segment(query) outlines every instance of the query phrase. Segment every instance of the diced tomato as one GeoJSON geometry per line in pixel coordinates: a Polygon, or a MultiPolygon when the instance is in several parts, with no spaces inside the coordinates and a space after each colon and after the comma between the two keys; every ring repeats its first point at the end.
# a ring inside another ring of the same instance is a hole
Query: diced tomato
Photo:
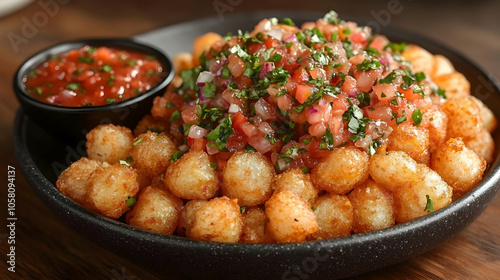
{"type": "Polygon", "coordinates": [[[404,90],[403,88],[399,87],[398,90],[401,94],[403,94],[408,101],[413,101],[418,99],[422,99],[423,98],[422,96],[418,94],[413,92],[413,88],[409,88],[408,90],[404,90]]]}
{"type": "Polygon", "coordinates": [[[229,64],[228,65],[230,72],[234,77],[238,77],[242,75],[244,71],[246,66],[245,63],[238,55],[234,54],[230,54],[228,57],[229,64]]]}
{"type": "Polygon", "coordinates": [[[255,42],[251,42],[248,46],[248,52],[249,54],[253,54],[255,53],[264,47],[264,44],[262,44],[255,42]]]}
{"type": "Polygon", "coordinates": [[[383,49],[385,45],[381,40],[375,39],[370,43],[369,47],[376,49],[381,52],[383,49]]]}
{"type": "Polygon", "coordinates": [[[312,94],[312,90],[310,86],[309,85],[301,84],[302,85],[297,85],[297,88],[295,98],[302,104],[307,101],[307,100],[312,94]]]}
{"type": "Polygon", "coordinates": [[[207,140],[203,138],[197,139],[189,137],[187,137],[188,143],[192,150],[199,151],[201,151],[205,149],[207,142],[207,140]]]}
{"type": "Polygon", "coordinates": [[[310,70],[309,71],[310,76],[311,74],[312,79],[322,78],[325,77],[326,73],[322,68],[317,68],[317,67],[310,70]]]}
{"type": "Polygon", "coordinates": [[[232,127],[236,130],[242,133],[244,132],[242,128],[242,125],[247,122],[248,122],[248,118],[245,117],[241,112],[237,112],[236,114],[232,116],[232,127]]]}
{"type": "Polygon", "coordinates": [[[277,39],[273,38],[268,38],[264,43],[267,49],[271,48],[272,47],[276,48],[277,47],[281,44],[280,43],[277,39]]]}
{"type": "Polygon", "coordinates": [[[367,35],[365,33],[361,32],[358,32],[354,33],[349,36],[348,36],[351,41],[355,43],[358,43],[364,45],[367,41],[367,35]]]}
{"type": "Polygon", "coordinates": [[[305,68],[301,67],[295,71],[292,77],[292,80],[299,84],[304,83],[309,80],[309,74],[305,68]]]}
{"type": "Polygon", "coordinates": [[[231,135],[228,139],[226,143],[226,148],[230,150],[231,151],[239,151],[244,150],[245,147],[247,142],[244,140],[244,136],[241,132],[237,131],[235,131],[235,133],[231,135]]]}

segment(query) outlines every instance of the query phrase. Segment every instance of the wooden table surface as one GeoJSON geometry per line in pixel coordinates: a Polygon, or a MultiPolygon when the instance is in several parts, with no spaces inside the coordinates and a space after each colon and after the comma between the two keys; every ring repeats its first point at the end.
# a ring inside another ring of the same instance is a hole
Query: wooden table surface
{"type": "MultiPolygon", "coordinates": [[[[488,73],[499,78],[500,72],[500,15],[500,1],[414,1],[408,0],[358,1],[354,4],[334,3],[339,1],[294,1],[278,0],[274,1],[242,0],[219,0],[198,2],[190,0],[154,1],[36,0],[21,10],[0,18],[0,174],[2,184],[0,188],[1,220],[6,222],[7,208],[7,171],[9,165],[16,167],[16,215],[18,220],[16,231],[16,273],[7,272],[6,256],[8,252],[8,230],[4,225],[0,229],[0,279],[169,279],[166,275],[147,267],[141,266],[101,248],[66,226],[36,197],[20,170],[13,151],[12,126],[15,114],[19,106],[11,87],[13,74],[22,61],[38,50],[61,41],[84,37],[117,36],[130,36],[168,25],[207,16],[224,16],[233,13],[269,9],[306,10],[324,12],[334,9],[342,16],[352,16],[415,31],[451,46],[470,57],[485,68],[488,73]]],[[[497,196],[483,214],[473,223],[459,234],[429,252],[417,257],[372,273],[361,275],[355,279],[499,279],[500,271],[500,196],[497,196]]]]}

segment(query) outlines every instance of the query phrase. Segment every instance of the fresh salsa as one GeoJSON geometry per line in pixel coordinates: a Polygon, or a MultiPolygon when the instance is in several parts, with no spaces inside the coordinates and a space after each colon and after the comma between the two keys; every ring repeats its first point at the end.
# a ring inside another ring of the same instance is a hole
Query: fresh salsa
{"type": "Polygon", "coordinates": [[[266,19],[260,22],[252,33],[239,31],[237,35],[229,34],[201,55],[198,67],[181,71],[182,85],[165,96],[165,116],[171,123],[170,133],[195,150],[204,150],[218,159],[220,171],[230,155],[237,151],[253,150],[269,156],[278,172],[297,167],[306,172],[337,147],[351,145],[364,149],[372,156],[386,141],[394,127],[408,122],[418,126],[427,126],[430,120],[424,116],[422,108],[431,106],[437,99],[445,99],[444,91],[428,80],[423,72],[413,73],[408,62],[400,56],[407,44],[393,44],[385,36],[373,35],[368,27],[358,27],[356,23],[341,21],[333,11],[320,21],[300,29],[289,19],[266,19]],[[320,23],[324,24],[322,31],[316,26],[320,23]]]}
{"type": "Polygon", "coordinates": [[[25,88],[30,96],[39,101],[49,104],[68,107],[86,107],[107,105],[129,99],[145,92],[160,82],[164,75],[162,65],[155,57],[143,53],[102,46],[100,47],[85,46],[79,49],[72,50],[64,54],[51,56],[39,66],[28,73],[24,79],[25,88]]]}

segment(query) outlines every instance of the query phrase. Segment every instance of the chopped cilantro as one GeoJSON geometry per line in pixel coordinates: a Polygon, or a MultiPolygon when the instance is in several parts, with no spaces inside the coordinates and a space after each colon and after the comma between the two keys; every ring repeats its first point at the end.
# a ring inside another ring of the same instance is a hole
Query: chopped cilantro
{"type": "Polygon", "coordinates": [[[394,71],[390,73],[386,76],[386,77],[378,81],[379,84],[392,84],[397,76],[399,75],[398,72],[394,71]]]}
{"type": "Polygon", "coordinates": [[[403,52],[406,48],[408,44],[403,42],[398,44],[399,43],[395,43],[391,42],[384,46],[384,50],[388,49],[389,48],[395,53],[399,53],[403,52]]]}
{"type": "Polygon", "coordinates": [[[286,17],[284,18],[278,23],[291,26],[295,26],[295,24],[290,18],[286,17]]]}
{"type": "Polygon", "coordinates": [[[363,63],[357,65],[356,68],[357,69],[363,71],[375,70],[376,69],[380,67],[381,67],[381,63],[375,58],[370,59],[372,60],[366,59],[362,62],[363,63]]]}
{"type": "Polygon", "coordinates": [[[412,118],[415,125],[418,126],[419,126],[422,120],[423,115],[420,110],[421,109],[417,108],[413,111],[412,116],[412,118]]]}
{"type": "Polygon", "coordinates": [[[427,199],[426,205],[424,211],[434,212],[433,202],[429,195],[426,195],[426,201],[427,199]]]}
{"type": "Polygon", "coordinates": [[[70,83],[66,86],[66,90],[67,89],[74,91],[78,90],[80,87],[80,83],[70,83]]]}
{"type": "Polygon", "coordinates": [[[79,62],[81,62],[89,64],[93,64],[94,60],[95,59],[84,57],[85,56],[80,56],[78,59],[79,62]]]}
{"type": "Polygon", "coordinates": [[[143,140],[143,138],[140,138],[134,142],[133,145],[134,146],[136,146],[140,144],[143,140]]]}
{"type": "Polygon", "coordinates": [[[339,20],[338,14],[334,11],[332,10],[326,14],[325,15],[322,20],[328,23],[335,24],[339,24],[343,21],[340,19],[339,20]]]}
{"type": "Polygon", "coordinates": [[[422,72],[417,72],[419,73],[415,73],[415,77],[417,82],[419,83],[424,80],[426,79],[426,75],[422,72]]]}
{"type": "Polygon", "coordinates": [[[130,208],[133,208],[135,204],[137,201],[136,197],[134,196],[128,196],[128,197],[125,201],[126,205],[130,208]]]}
{"type": "Polygon", "coordinates": [[[170,103],[172,102],[167,102],[165,107],[168,109],[174,109],[175,108],[174,104],[170,103]]]}
{"type": "Polygon", "coordinates": [[[216,90],[216,86],[212,83],[210,82],[206,82],[203,91],[203,96],[209,98],[213,98],[215,95],[216,90]]]}
{"type": "Polygon", "coordinates": [[[200,73],[201,69],[201,67],[194,67],[196,68],[181,70],[180,75],[183,81],[183,83],[180,89],[185,90],[189,89],[194,90],[195,90],[199,87],[196,85],[196,81],[200,73]]]}
{"type": "Polygon", "coordinates": [[[180,151],[176,151],[169,159],[169,161],[170,161],[174,162],[181,158],[183,156],[184,152],[180,151]]]}
{"type": "Polygon", "coordinates": [[[329,127],[328,126],[325,132],[325,135],[321,136],[321,139],[324,140],[320,142],[319,149],[322,150],[327,150],[332,151],[334,147],[334,138],[332,133],[331,132],[329,127]]]}
{"type": "Polygon", "coordinates": [[[359,107],[369,106],[371,102],[371,97],[369,93],[365,92],[359,92],[356,97],[360,102],[359,107]]]}
{"type": "Polygon", "coordinates": [[[272,57],[271,57],[266,61],[273,62],[280,62],[282,59],[283,58],[282,55],[278,54],[279,53],[274,53],[272,57]]]}
{"type": "Polygon", "coordinates": [[[169,122],[172,122],[181,118],[181,115],[179,111],[177,110],[175,111],[174,111],[169,119],[169,122]]]}
{"type": "Polygon", "coordinates": [[[445,90],[441,89],[442,88],[437,88],[435,91],[433,88],[433,93],[445,99],[447,99],[447,97],[445,93],[445,90]]]}
{"type": "Polygon", "coordinates": [[[206,136],[207,141],[213,141],[213,145],[219,149],[221,151],[225,149],[225,144],[230,136],[234,134],[234,131],[232,127],[231,115],[229,115],[221,123],[206,136]]]}
{"type": "Polygon", "coordinates": [[[107,64],[103,66],[102,69],[103,72],[109,73],[113,70],[111,66],[108,64],[107,64]]]}
{"type": "Polygon", "coordinates": [[[407,119],[406,114],[404,109],[401,116],[396,118],[396,122],[398,125],[406,121],[407,121],[407,119]]]}

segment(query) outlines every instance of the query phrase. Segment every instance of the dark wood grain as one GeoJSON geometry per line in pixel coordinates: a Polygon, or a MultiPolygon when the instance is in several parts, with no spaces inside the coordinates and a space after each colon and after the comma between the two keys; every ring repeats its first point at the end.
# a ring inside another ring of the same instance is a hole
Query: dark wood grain
{"type": "MultiPolygon", "coordinates": [[[[3,184],[0,188],[0,219],[6,222],[7,174],[7,165],[16,166],[16,172],[16,273],[10,273],[4,260],[8,251],[6,226],[0,227],[0,252],[2,256],[0,266],[0,279],[169,279],[167,275],[148,267],[139,265],[98,246],[64,225],[34,194],[20,170],[13,151],[12,134],[13,119],[19,105],[11,88],[11,81],[16,68],[31,54],[54,43],[76,38],[108,36],[129,36],[179,22],[207,16],[218,16],[213,1],[176,0],[172,1],[93,1],[69,0],[67,4],[58,4],[56,11],[31,34],[26,43],[14,46],[9,39],[13,34],[22,35],[24,25],[45,11],[40,3],[57,3],[56,0],[35,1],[24,9],[0,19],[0,177],[3,184]]],[[[500,74],[500,18],[497,13],[500,9],[500,1],[412,1],[408,0],[358,1],[354,5],[349,1],[297,1],[217,0],[220,2],[238,4],[222,14],[222,18],[230,13],[267,9],[308,10],[324,12],[334,8],[341,16],[352,16],[408,29],[423,34],[453,47],[476,61],[493,76],[500,74]],[[399,3],[399,13],[388,14],[388,3],[399,3]]],[[[478,219],[459,234],[431,251],[412,259],[353,279],[497,279],[500,274],[500,195],[492,203],[478,219]]]]}

